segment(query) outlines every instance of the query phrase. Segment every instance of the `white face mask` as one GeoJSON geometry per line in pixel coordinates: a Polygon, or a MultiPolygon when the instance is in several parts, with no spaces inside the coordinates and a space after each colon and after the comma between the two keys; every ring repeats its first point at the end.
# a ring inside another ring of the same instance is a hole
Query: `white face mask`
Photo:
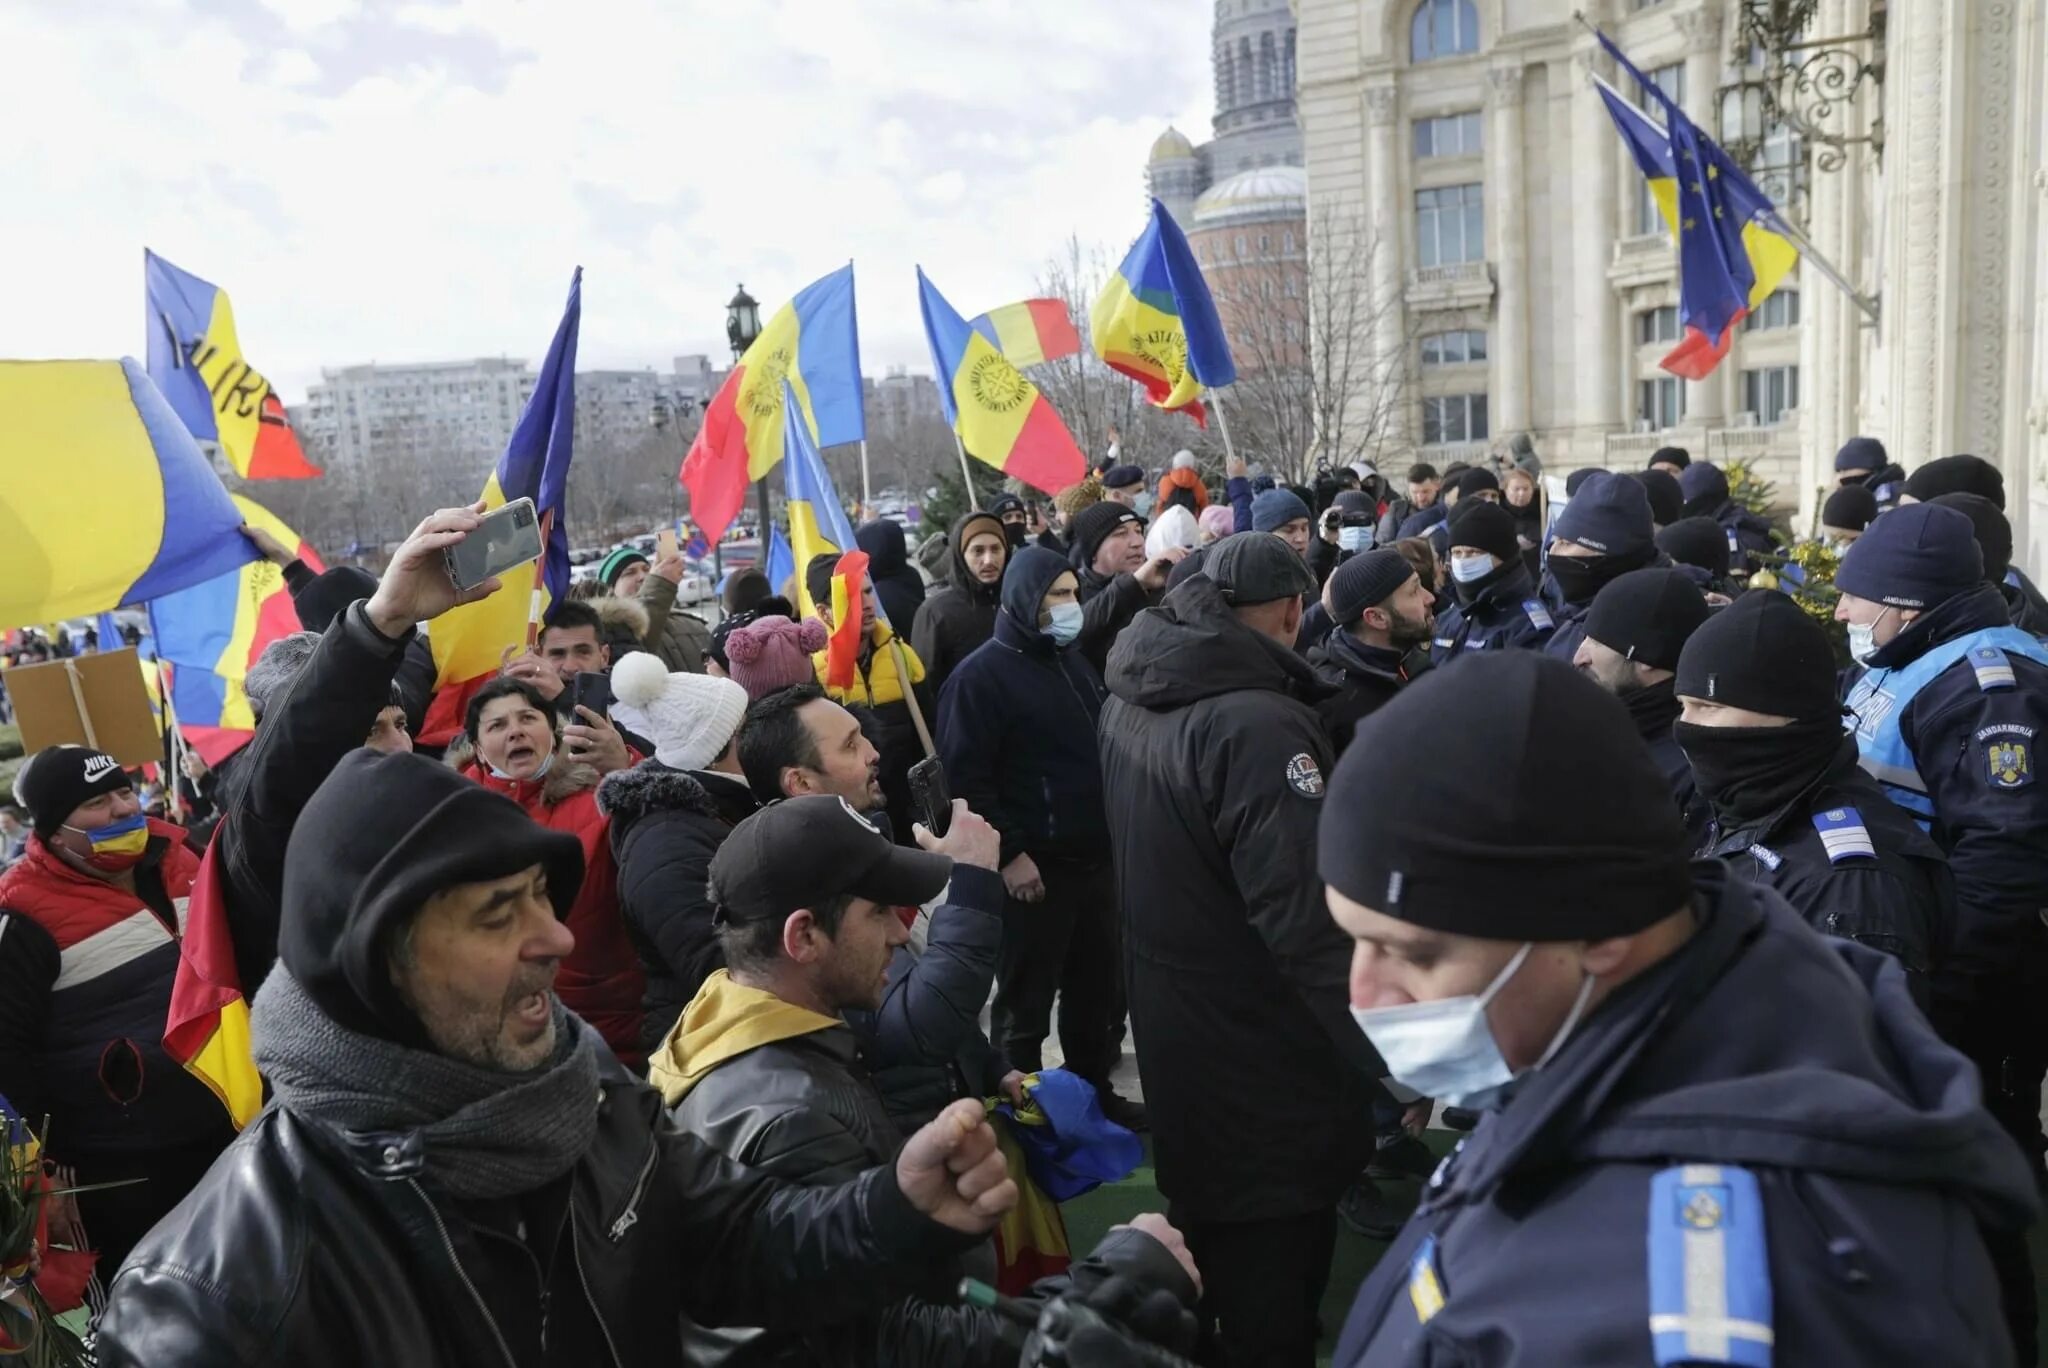
{"type": "Polygon", "coordinates": [[[1069,645],[1076,639],[1083,624],[1084,610],[1078,602],[1065,602],[1054,605],[1050,610],[1051,622],[1041,630],[1059,646],[1069,645]]]}
{"type": "Polygon", "coordinates": [[[1483,578],[1497,567],[1491,554],[1467,557],[1454,557],[1450,562],[1450,568],[1453,579],[1460,583],[1470,583],[1483,578]]]}
{"type": "MultiPolygon", "coordinates": [[[[1373,1009],[1351,1008],[1354,1019],[1381,1056],[1391,1077],[1403,1086],[1453,1106],[1483,1109],[1496,1103],[1517,1076],[1500,1051],[1486,1018],[1486,1007],[1525,962],[1534,946],[1526,942],[1482,993],[1373,1009]]],[[[1589,998],[1594,979],[1587,974],[1569,1015],[1533,1068],[1538,1070],[1555,1055],[1576,1025],[1589,998]]]]}
{"type": "Polygon", "coordinates": [[[1852,657],[1857,663],[1868,666],[1871,658],[1880,648],[1875,638],[1876,626],[1891,609],[1887,608],[1869,624],[1847,624],[1846,630],[1848,647],[1852,657]]]}
{"type": "Polygon", "coordinates": [[[1364,526],[1343,526],[1339,532],[1339,545],[1341,550],[1348,552],[1356,552],[1368,549],[1373,532],[1371,528],[1364,526]]]}

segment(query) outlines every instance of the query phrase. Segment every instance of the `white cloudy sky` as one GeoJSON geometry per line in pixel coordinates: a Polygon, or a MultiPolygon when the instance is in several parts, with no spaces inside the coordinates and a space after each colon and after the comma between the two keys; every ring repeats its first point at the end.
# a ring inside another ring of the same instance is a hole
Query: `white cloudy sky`
{"type": "Polygon", "coordinates": [[[586,267],[582,366],[667,366],[675,353],[722,350],[722,309],[738,280],[769,307],[851,256],[858,267],[864,366],[927,369],[911,270],[920,261],[963,313],[1024,296],[1043,260],[1071,234],[1120,249],[1141,225],[1143,157],[1166,122],[1205,138],[1211,106],[1205,0],[82,0],[0,0],[0,246],[11,276],[0,310],[0,357],[140,355],[144,245],[231,291],[246,351],[293,402],[322,365],[509,354],[537,359],[553,329],[573,265],[586,267]]]}

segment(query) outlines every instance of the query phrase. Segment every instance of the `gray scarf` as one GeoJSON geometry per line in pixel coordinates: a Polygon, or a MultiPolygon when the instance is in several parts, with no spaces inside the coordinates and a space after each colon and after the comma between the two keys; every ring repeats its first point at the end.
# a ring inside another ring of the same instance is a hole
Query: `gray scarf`
{"type": "Polygon", "coordinates": [[[554,1000],[556,1048],[549,1065],[530,1074],[512,1074],[389,1042],[342,1027],[327,1017],[280,963],[270,972],[255,999],[251,1019],[254,1059],[282,1108],[351,1132],[418,1131],[424,1138],[424,1173],[440,1189],[460,1199],[498,1199],[533,1191],[567,1173],[587,1151],[595,1134],[600,1096],[596,1032],[554,1000]]]}

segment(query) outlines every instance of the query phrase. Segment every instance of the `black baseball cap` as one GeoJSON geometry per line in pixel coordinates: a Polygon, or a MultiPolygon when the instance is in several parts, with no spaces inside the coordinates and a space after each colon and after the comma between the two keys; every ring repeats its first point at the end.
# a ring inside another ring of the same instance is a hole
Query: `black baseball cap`
{"type": "Polygon", "coordinates": [[[842,797],[821,795],[781,799],[742,821],[728,835],[710,862],[709,885],[718,925],[781,920],[800,908],[817,908],[843,893],[894,907],[919,905],[937,896],[951,878],[953,862],[949,856],[898,846],[842,797]]]}

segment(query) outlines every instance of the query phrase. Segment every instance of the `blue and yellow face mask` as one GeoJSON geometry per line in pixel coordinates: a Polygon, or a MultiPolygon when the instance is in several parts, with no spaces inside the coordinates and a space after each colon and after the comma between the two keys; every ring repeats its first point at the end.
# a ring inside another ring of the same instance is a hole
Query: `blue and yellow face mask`
{"type": "Polygon", "coordinates": [[[93,828],[63,827],[86,837],[91,847],[91,853],[84,860],[97,869],[113,872],[131,867],[141,859],[147,848],[149,835],[146,819],[139,813],[93,828]]]}

